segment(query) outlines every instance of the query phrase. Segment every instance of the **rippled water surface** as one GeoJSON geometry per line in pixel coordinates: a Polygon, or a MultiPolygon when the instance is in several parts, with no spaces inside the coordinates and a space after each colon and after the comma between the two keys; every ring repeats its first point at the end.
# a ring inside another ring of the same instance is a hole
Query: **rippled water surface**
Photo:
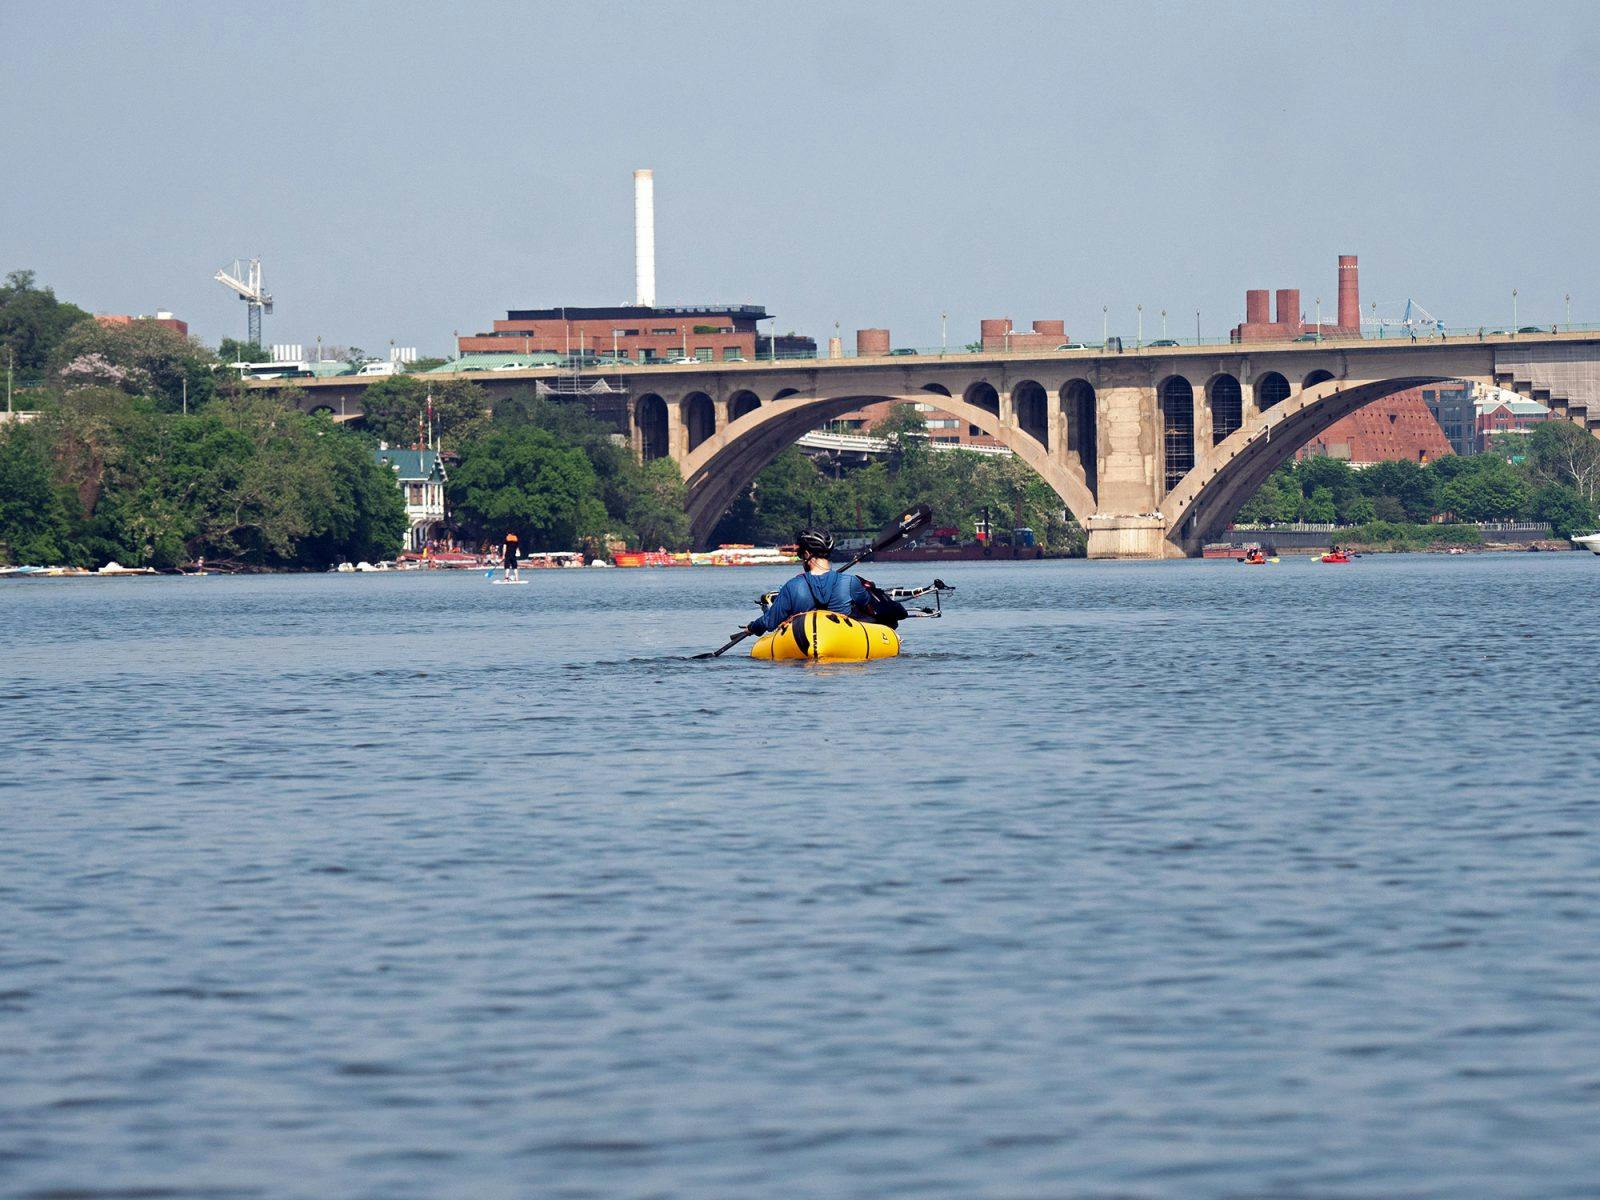
{"type": "MultiPolygon", "coordinates": [[[[1567,555],[1366,558],[1348,567],[1058,563],[938,568],[959,587],[944,621],[907,624],[905,657],[862,667],[684,661],[756,611],[749,598],[787,574],[760,570],[533,572],[526,588],[486,587],[478,574],[0,582],[0,722],[0,1194],[22,1197],[1372,1197],[1593,1197],[1600,1193],[1600,560],[1567,555]]],[[[929,567],[875,569],[881,581],[926,580],[929,567]]]]}

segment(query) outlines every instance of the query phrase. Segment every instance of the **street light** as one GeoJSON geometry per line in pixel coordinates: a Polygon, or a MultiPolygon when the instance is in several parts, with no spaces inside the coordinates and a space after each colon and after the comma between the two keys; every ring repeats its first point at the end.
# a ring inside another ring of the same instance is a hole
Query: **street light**
{"type": "Polygon", "coordinates": [[[943,356],[947,348],[947,312],[941,312],[941,356],[943,356]]]}
{"type": "Polygon", "coordinates": [[[1569,333],[1571,328],[1571,297],[1569,292],[1564,296],[1565,312],[1565,322],[1569,333]]]}
{"type": "Polygon", "coordinates": [[[1512,333],[1514,337],[1516,333],[1518,325],[1517,310],[1517,305],[1518,289],[1514,287],[1512,291],[1513,316],[1512,327],[1512,333]]]}
{"type": "Polygon", "coordinates": [[[1142,348],[1142,303],[1136,305],[1136,309],[1138,314],[1138,320],[1136,344],[1137,348],[1142,348]]]}
{"type": "Polygon", "coordinates": [[[1322,339],[1320,309],[1321,301],[1319,296],[1315,300],[1316,310],[1316,339],[1319,343],[1322,339]]]}
{"type": "Polygon", "coordinates": [[[1162,339],[1167,341],[1167,318],[1168,314],[1167,310],[1163,308],[1160,313],[1162,321],[1162,339]]]}
{"type": "Polygon", "coordinates": [[[1196,343],[1198,347],[1201,343],[1201,324],[1200,319],[1201,315],[1198,309],[1195,314],[1196,324],[1196,343]]]}
{"type": "Polygon", "coordinates": [[[1109,340],[1108,311],[1108,306],[1103,305],[1103,347],[1109,340]]]}

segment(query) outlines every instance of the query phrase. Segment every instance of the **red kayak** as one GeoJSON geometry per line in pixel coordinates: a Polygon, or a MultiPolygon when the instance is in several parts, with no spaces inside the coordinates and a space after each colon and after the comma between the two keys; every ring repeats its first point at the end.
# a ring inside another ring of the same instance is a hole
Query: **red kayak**
{"type": "Polygon", "coordinates": [[[1352,561],[1348,553],[1340,552],[1334,552],[1323,555],[1320,559],[1321,563],[1348,563],[1352,561]]]}

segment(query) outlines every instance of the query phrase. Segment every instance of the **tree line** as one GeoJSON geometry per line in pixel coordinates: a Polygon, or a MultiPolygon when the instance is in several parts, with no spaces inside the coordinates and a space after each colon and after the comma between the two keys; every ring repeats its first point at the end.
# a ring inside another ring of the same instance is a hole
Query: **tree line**
{"type": "Polygon", "coordinates": [[[1332,523],[1355,526],[1528,520],[1549,523],[1558,537],[1595,527],[1600,496],[1600,442],[1572,423],[1551,419],[1525,434],[1501,435],[1486,453],[1470,456],[1448,455],[1424,464],[1404,460],[1384,461],[1356,470],[1343,460],[1314,456],[1285,464],[1266,480],[1237,516],[1240,523],[1332,523]]]}

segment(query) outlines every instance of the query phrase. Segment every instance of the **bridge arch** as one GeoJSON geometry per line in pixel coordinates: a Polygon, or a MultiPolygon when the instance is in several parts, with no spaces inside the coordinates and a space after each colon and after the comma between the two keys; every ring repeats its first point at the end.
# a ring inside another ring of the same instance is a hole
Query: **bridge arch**
{"type": "Polygon", "coordinates": [[[1302,390],[1310,389],[1335,378],[1333,373],[1325,369],[1316,369],[1306,375],[1302,384],[1302,390]]]}
{"type": "Polygon", "coordinates": [[[759,397],[751,390],[738,390],[733,393],[729,400],[729,421],[735,421],[760,407],[759,397]]]}
{"type": "Polygon", "coordinates": [[[1163,491],[1169,491],[1193,469],[1195,458],[1195,422],[1193,385],[1182,375],[1171,375],[1161,383],[1157,392],[1161,414],[1161,432],[1163,491]]]}
{"type": "Polygon", "coordinates": [[[1263,412],[1267,411],[1288,398],[1292,390],[1290,383],[1282,373],[1275,371],[1268,371],[1256,379],[1253,386],[1254,397],[1257,409],[1263,412]]]}
{"type": "Polygon", "coordinates": [[[1097,495],[1098,428],[1096,392],[1092,384],[1084,378],[1073,378],[1063,385],[1059,394],[1065,426],[1065,449],[1068,466],[1077,466],[1091,495],[1097,495]]]}
{"type": "Polygon", "coordinates": [[[1440,376],[1420,376],[1353,382],[1329,377],[1273,406],[1264,418],[1234,432],[1212,449],[1162,500],[1162,511],[1168,522],[1168,539],[1188,552],[1196,552],[1204,542],[1221,534],[1247,500],[1278,467],[1340,419],[1396,392],[1442,380],[1440,376]]]}
{"type": "Polygon", "coordinates": [[[635,407],[635,425],[641,459],[647,462],[670,454],[667,406],[662,397],[654,393],[647,393],[639,398],[635,407]]]}
{"type": "MultiPolygon", "coordinates": [[[[687,485],[690,522],[694,540],[702,545],[725,511],[772,459],[810,430],[852,410],[874,402],[907,403],[926,402],[924,392],[866,394],[853,390],[805,397],[794,395],[765,404],[745,416],[736,428],[728,427],[686,455],[680,466],[687,485]]],[[[1041,441],[1001,422],[997,413],[953,397],[939,401],[939,407],[1005,444],[1030,468],[1048,483],[1079,522],[1084,524],[1095,509],[1095,499],[1076,473],[1052,457],[1041,441]]]]}
{"type": "Polygon", "coordinates": [[[995,387],[984,380],[970,384],[963,394],[963,400],[968,405],[989,413],[998,419],[1000,413],[999,394],[995,387]]]}
{"type": "Polygon", "coordinates": [[[949,388],[937,383],[926,383],[920,386],[922,391],[948,397],[952,394],[949,388]]]}
{"type": "Polygon", "coordinates": [[[774,396],[774,401],[780,401],[800,394],[800,390],[795,388],[782,388],[774,396]]]}
{"type": "Polygon", "coordinates": [[[1012,402],[1018,428],[1024,433],[1032,437],[1049,450],[1049,404],[1047,394],[1043,386],[1033,379],[1019,381],[1012,389],[1012,402]]]}
{"type": "Polygon", "coordinates": [[[686,394],[681,403],[683,424],[687,440],[687,449],[693,451],[716,433],[716,407],[710,396],[701,390],[686,394]]]}
{"type": "Polygon", "coordinates": [[[1212,377],[1206,388],[1211,417],[1213,445],[1219,444],[1243,425],[1243,398],[1241,385],[1237,377],[1230,373],[1222,372],[1212,377]]]}

